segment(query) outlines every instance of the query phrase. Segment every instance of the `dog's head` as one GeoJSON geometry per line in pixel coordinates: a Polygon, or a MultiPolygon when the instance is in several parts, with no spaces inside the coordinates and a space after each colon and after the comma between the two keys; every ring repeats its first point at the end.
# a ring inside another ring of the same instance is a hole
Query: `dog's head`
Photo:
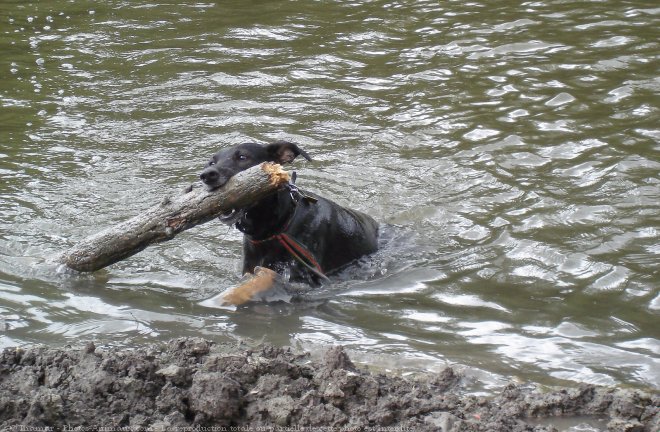
{"type": "Polygon", "coordinates": [[[306,159],[311,161],[310,156],[303,150],[293,143],[284,141],[278,141],[273,143],[264,145],[256,143],[245,143],[226,149],[224,149],[213,155],[211,159],[200,174],[200,178],[207,188],[212,189],[222,186],[234,175],[249,168],[264,162],[272,162],[283,164],[292,162],[296,157],[301,155],[306,159]]]}

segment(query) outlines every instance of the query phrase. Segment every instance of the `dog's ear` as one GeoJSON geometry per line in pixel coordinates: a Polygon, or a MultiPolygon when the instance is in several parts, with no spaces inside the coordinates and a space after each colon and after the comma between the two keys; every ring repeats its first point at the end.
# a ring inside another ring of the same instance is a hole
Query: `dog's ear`
{"type": "Polygon", "coordinates": [[[293,162],[296,157],[301,155],[310,162],[313,159],[303,150],[293,143],[285,141],[276,141],[276,142],[266,145],[266,150],[268,154],[268,160],[274,162],[281,164],[289,163],[293,162]]]}

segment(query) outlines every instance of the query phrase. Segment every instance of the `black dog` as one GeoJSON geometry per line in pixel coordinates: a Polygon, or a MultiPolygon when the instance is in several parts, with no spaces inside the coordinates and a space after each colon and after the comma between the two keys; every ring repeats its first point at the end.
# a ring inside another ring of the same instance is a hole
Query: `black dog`
{"type": "MultiPolygon", "coordinates": [[[[294,184],[289,185],[259,201],[249,208],[236,210],[231,216],[221,217],[222,222],[234,224],[244,233],[243,250],[244,254],[243,273],[253,273],[257,265],[282,274],[288,274],[291,281],[304,282],[317,286],[331,273],[365,255],[375,252],[377,248],[378,225],[374,219],[367,215],[341,206],[320,196],[299,190],[294,184]]],[[[283,141],[266,145],[246,143],[215,153],[200,175],[201,180],[210,189],[222,186],[235,174],[266,161],[282,164],[292,162],[298,155],[311,160],[307,153],[295,144],[283,141]]]]}

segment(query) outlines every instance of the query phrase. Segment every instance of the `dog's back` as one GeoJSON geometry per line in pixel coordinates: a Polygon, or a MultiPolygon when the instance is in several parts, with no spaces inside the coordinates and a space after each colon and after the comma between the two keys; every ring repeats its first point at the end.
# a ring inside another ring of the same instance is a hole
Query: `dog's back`
{"type": "Polygon", "coordinates": [[[360,258],[376,251],[378,244],[378,224],[373,218],[363,213],[343,207],[329,200],[314,194],[305,192],[306,198],[297,203],[293,214],[283,230],[265,239],[255,240],[246,234],[244,242],[244,272],[253,272],[255,266],[271,268],[279,272],[288,267],[292,280],[319,283],[319,273],[327,275],[360,258]]]}

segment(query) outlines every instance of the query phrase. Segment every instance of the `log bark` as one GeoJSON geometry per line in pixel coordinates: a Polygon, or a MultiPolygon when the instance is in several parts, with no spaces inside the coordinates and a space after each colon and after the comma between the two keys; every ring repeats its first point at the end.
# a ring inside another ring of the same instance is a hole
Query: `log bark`
{"type": "Polygon", "coordinates": [[[93,272],[138,253],[149,245],[170,240],[180,232],[209,221],[224,213],[236,208],[243,208],[274,192],[282,185],[287,183],[291,176],[277,164],[265,163],[239,173],[230,179],[228,183],[219,188],[209,192],[203,187],[194,188],[189,192],[169,198],[132,218],[84,239],[61,255],[59,261],[72,269],[83,272],[93,272]]]}

